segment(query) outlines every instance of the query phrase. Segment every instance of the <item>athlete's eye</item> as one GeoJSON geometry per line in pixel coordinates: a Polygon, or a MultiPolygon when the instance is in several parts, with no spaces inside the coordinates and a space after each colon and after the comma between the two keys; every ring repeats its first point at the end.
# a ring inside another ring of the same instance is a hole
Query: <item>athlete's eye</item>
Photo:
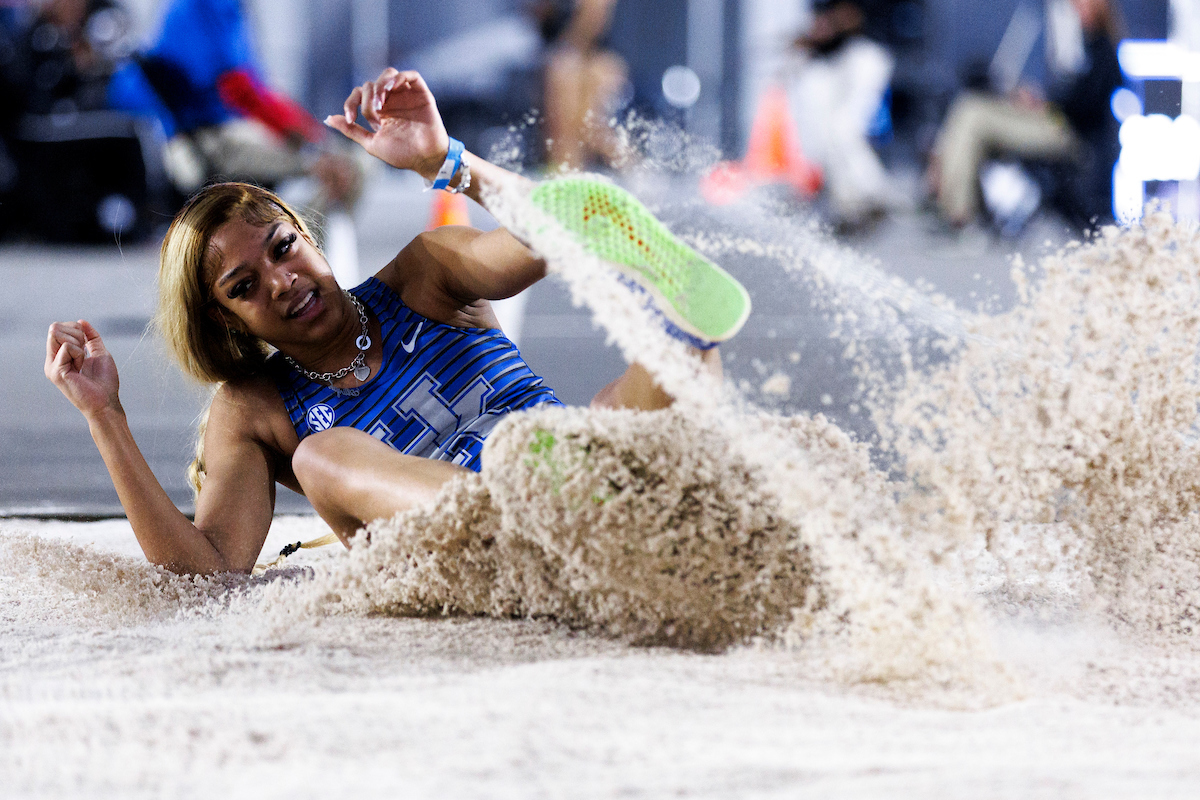
{"type": "Polygon", "coordinates": [[[297,235],[293,232],[285,236],[276,244],[274,256],[276,260],[281,258],[292,249],[292,247],[296,241],[297,235]]]}
{"type": "Polygon", "coordinates": [[[240,298],[247,294],[251,285],[251,279],[247,278],[236,283],[229,291],[227,297],[232,300],[240,298]]]}

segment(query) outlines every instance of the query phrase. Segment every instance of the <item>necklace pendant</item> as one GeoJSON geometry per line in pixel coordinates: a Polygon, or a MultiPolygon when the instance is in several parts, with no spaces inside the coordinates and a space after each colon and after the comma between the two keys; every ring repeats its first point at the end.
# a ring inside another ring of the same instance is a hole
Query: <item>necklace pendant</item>
{"type": "Polygon", "coordinates": [[[354,377],[360,382],[365,382],[371,373],[370,367],[364,364],[357,367],[353,370],[354,377]]]}

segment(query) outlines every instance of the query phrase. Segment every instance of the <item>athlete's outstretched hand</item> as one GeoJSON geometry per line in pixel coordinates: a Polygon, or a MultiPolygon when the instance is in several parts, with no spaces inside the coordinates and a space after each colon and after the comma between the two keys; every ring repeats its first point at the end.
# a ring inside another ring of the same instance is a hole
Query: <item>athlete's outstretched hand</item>
{"type": "Polygon", "coordinates": [[[344,103],[344,115],[327,117],[325,123],[359,144],[369,153],[397,168],[413,170],[432,180],[445,158],[449,145],[449,138],[430,90],[417,72],[388,68],[374,81],[369,81],[354,89],[344,103]],[[370,126],[369,130],[355,123],[359,111],[370,126]]]}
{"type": "Polygon", "coordinates": [[[49,328],[44,373],[86,417],[107,409],[121,410],[118,397],[119,381],[116,365],[95,328],[88,321],[80,320],[76,322],[55,322],[49,328]]]}

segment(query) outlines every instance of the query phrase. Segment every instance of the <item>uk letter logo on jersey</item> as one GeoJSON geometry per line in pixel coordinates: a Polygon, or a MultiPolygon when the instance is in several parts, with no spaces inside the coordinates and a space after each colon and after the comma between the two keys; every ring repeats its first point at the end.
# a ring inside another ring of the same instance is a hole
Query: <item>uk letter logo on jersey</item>
{"type": "Polygon", "coordinates": [[[335,413],[332,407],[327,404],[322,403],[312,407],[308,412],[306,417],[310,432],[315,433],[329,429],[333,426],[335,419],[335,413]]]}
{"type": "Polygon", "coordinates": [[[493,393],[493,387],[481,376],[449,402],[441,396],[439,383],[425,372],[406,394],[393,404],[392,409],[404,419],[421,421],[422,430],[406,442],[397,442],[392,437],[392,431],[381,423],[376,423],[369,433],[405,453],[430,457],[453,459],[454,455],[472,442],[481,447],[483,439],[508,409],[487,409],[486,399],[493,393]]]}

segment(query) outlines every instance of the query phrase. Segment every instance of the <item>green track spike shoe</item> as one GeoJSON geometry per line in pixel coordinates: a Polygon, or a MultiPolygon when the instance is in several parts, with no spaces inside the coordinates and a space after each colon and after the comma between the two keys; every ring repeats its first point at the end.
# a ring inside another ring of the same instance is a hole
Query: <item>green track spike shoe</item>
{"type": "Polygon", "coordinates": [[[532,192],[532,202],[575,235],[588,252],[610,263],[618,270],[622,283],[647,296],[647,308],[663,317],[668,333],[700,349],[707,349],[736,335],[749,316],[751,304],[746,289],[728,273],[677,239],[631,194],[616,186],[586,178],[568,178],[543,182],[532,192]]]}

